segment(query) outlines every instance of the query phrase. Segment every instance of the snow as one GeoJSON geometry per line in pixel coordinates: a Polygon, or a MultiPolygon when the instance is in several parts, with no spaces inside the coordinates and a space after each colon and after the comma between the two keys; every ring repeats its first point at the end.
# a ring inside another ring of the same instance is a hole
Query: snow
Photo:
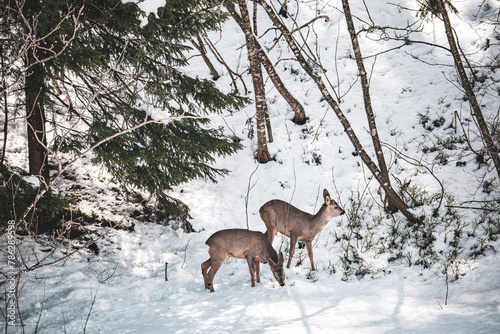
{"type": "MultiPolygon", "coordinates": [[[[352,204],[351,198],[362,198],[363,224],[369,228],[380,225],[389,229],[393,221],[381,215],[377,205],[369,206],[370,202],[381,202],[375,182],[360,161],[334,113],[322,99],[320,92],[294,61],[286,60],[277,65],[278,71],[295,97],[304,103],[309,120],[303,127],[291,123],[293,113],[269,82],[266,87],[274,138],[268,149],[276,160],[264,165],[255,164],[256,139],[247,139],[248,129],[244,122],[255,113],[252,105],[237,113],[214,119],[212,123],[243,139],[244,149],[231,157],[219,158],[215,166],[229,169],[231,173],[214,184],[195,180],[177,188],[173,194],[191,207],[192,223],[197,232],[188,234],[165,225],[135,222],[135,231],[113,230],[97,243],[101,251],[98,256],[84,250],[65,261],[26,274],[21,278],[19,304],[26,332],[34,333],[39,318],[38,333],[318,333],[498,333],[500,326],[500,254],[491,252],[474,260],[464,260],[460,279],[447,285],[439,262],[430,269],[407,265],[405,259],[389,263],[387,254],[371,249],[362,256],[375,271],[361,279],[354,276],[345,281],[339,259],[343,253],[343,244],[336,241],[336,236],[350,230],[345,216],[332,219],[313,243],[317,271],[311,272],[306,250],[297,248],[291,269],[285,269],[288,283],[280,288],[267,265],[262,265],[262,282],[252,289],[246,261],[235,259],[223,265],[215,277],[215,293],[205,291],[200,264],[209,257],[204,243],[215,231],[226,228],[247,228],[266,231],[258,213],[259,207],[272,198],[282,199],[309,213],[317,212],[322,203],[322,189],[328,189],[333,198],[347,211],[352,204]],[[165,282],[165,262],[169,268],[165,282]],[[299,256],[304,262],[296,266],[299,256]]],[[[380,53],[400,44],[393,41],[379,41],[375,33],[360,35],[360,43],[371,82],[372,101],[381,140],[430,167],[458,203],[487,196],[479,191],[476,175],[494,176],[494,172],[479,171],[471,156],[457,157],[468,162],[467,166],[455,167],[455,160],[447,165],[432,164],[437,153],[422,154],[422,144],[430,144],[417,115],[428,112],[431,117],[456,110],[464,119],[470,116],[467,105],[453,82],[455,74],[450,54],[440,49],[417,43],[385,53],[380,53]]],[[[335,90],[343,95],[340,105],[370,156],[374,159],[355,61],[349,57],[351,46],[339,1],[321,7],[321,14],[330,15],[330,21],[319,20],[313,24],[318,35],[322,66],[326,69],[335,90]],[[338,41],[338,60],[333,56],[338,41]]],[[[465,52],[474,62],[492,58],[494,46],[484,51],[485,40],[494,28],[484,18],[484,5],[479,16],[476,1],[453,1],[461,14],[450,16],[465,52]]],[[[244,36],[233,21],[224,24],[222,33],[212,33],[211,38],[229,65],[240,72],[248,66],[246,54],[237,48],[244,44],[244,36]]],[[[92,200],[98,199],[97,208],[107,208],[109,217],[121,218],[114,210],[115,196],[104,172],[79,162],[76,166],[86,182],[107,191],[105,196],[83,200],[83,209],[92,210],[92,200]]],[[[440,186],[433,176],[398,157],[397,165],[393,151],[383,147],[393,174],[402,181],[409,178],[430,193],[440,191],[440,186]]],[[[403,25],[415,19],[412,12],[397,13],[397,8],[381,0],[368,2],[372,19],[389,26],[403,25]]],[[[441,21],[430,20],[413,38],[434,43],[446,43],[441,21]]],[[[498,99],[492,94],[484,94],[483,109],[490,118],[498,111],[498,99]]],[[[199,56],[186,71],[193,75],[210,78],[210,73],[199,56]]],[[[285,59],[292,54],[283,42],[267,52],[274,62],[281,53],[285,59]]],[[[315,10],[301,4],[298,27],[314,18],[315,10]]],[[[20,166],[27,162],[22,149],[25,138],[13,140],[20,166]]],[[[216,83],[228,92],[231,80],[222,66],[215,64],[223,75],[216,83]]],[[[351,1],[352,13],[368,21],[363,3],[351,1]]],[[[469,134],[475,149],[481,145],[472,121],[469,134]]],[[[288,240],[278,235],[273,246],[286,252],[288,240]]],[[[261,11],[259,33],[264,33],[270,24],[261,11]]],[[[262,38],[263,46],[273,46],[273,31],[262,38]]],[[[402,6],[416,8],[413,1],[401,1],[402,6]]],[[[59,191],[70,191],[68,185],[58,184],[59,191]]],[[[499,81],[499,70],[487,74],[499,81]]],[[[498,11],[499,1],[486,1],[498,11]]],[[[9,333],[22,333],[21,328],[9,328],[9,333]]],[[[465,220],[472,212],[460,211],[465,220]]],[[[290,1],[291,12],[295,12],[295,1],[290,1]]],[[[245,75],[247,87],[251,87],[251,79],[245,75]]],[[[438,229],[440,242],[446,234],[438,229]]],[[[492,245],[499,250],[500,240],[492,245]]],[[[65,248],[54,255],[61,256],[65,248]]]]}
{"type": "MultiPolygon", "coordinates": [[[[338,332],[343,333],[386,333],[390,332],[419,333],[423,332],[434,333],[494,333],[500,324],[499,309],[500,296],[496,293],[500,290],[498,254],[483,259],[477,269],[450,286],[449,304],[444,306],[445,283],[429,271],[418,272],[412,268],[397,266],[390,275],[343,282],[339,273],[331,275],[321,268],[313,279],[307,279],[308,265],[287,269],[287,286],[281,287],[275,282],[268,266],[262,266],[262,283],[251,289],[246,261],[234,259],[219,270],[215,280],[215,293],[205,292],[199,266],[207,256],[203,242],[210,233],[206,231],[195,234],[178,234],[157,224],[138,224],[136,232],[115,231],[109,239],[111,243],[99,258],[81,253],[63,266],[49,267],[30,279],[23,291],[22,304],[35,311],[43,307],[40,333],[81,332],[94,297],[97,296],[86,330],[90,333],[205,333],[210,332],[279,333],[283,332],[302,333],[338,332]],[[164,262],[168,262],[168,282],[164,277],[164,262]],[[112,272],[112,277],[107,281],[99,284],[112,272]]],[[[24,319],[27,329],[34,328],[37,317],[36,313],[24,319]]],[[[324,264],[325,257],[320,257],[320,269],[324,264]]]]}
{"type": "Polygon", "coordinates": [[[162,7],[166,5],[166,0],[139,0],[141,1],[133,0],[122,0],[123,3],[130,3],[128,2],[136,3],[138,6],[144,13],[142,17],[140,17],[141,22],[141,26],[145,26],[148,22],[148,18],[150,14],[156,15],[158,7],[162,7]]]}
{"type": "Polygon", "coordinates": [[[31,175],[33,176],[27,176],[23,177],[23,180],[27,182],[35,188],[38,188],[40,185],[40,181],[38,177],[31,175]]]}

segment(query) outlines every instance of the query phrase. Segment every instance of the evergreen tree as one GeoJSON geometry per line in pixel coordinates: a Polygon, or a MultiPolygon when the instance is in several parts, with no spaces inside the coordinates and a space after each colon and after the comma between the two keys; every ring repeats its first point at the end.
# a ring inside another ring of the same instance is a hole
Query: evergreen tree
{"type": "MultiPolygon", "coordinates": [[[[418,13],[418,14],[421,18],[425,18],[429,14],[433,16],[440,16],[440,10],[438,4],[438,0],[418,0],[419,5],[420,3],[420,7],[418,13]]],[[[458,13],[458,11],[449,0],[444,1],[444,2],[449,9],[454,13],[458,13]]]]}
{"type": "Polygon", "coordinates": [[[22,82],[29,130],[34,134],[29,140],[30,160],[30,173],[48,178],[47,157],[62,152],[79,153],[100,142],[94,151],[94,162],[104,165],[126,192],[145,191],[155,196],[162,209],[185,220],[188,216],[188,207],[166,194],[175,186],[199,177],[214,181],[217,176],[228,172],[211,166],[215,155],[226,155],[235,152],[240,146],[224,137],[221,129],[209,129],[210,114],[238,108],[245,104],[246,100],[233,94],[222,94],[211,81],[191,77],[182,70],[187,64],[188,39],[204,31],[217,28],[226,15],[219,11],[219,0],[170,0],[146,19],[136,2],[124,3],[120,0],[60,0],[26,1],[0,2],[2,17],[0,21],[1,31],[12,31],[12,36],[2,35],[2,46],[11,48],[7,62],[17,69],[3,76],[13,82],[22,82]],[[22,65],[17,65],[16,55],[21,55],[22,65]],[[172,118],[168,121],[153,122],[160,118],[172,118]],[[32,162],[31,150],[38,157],[32,162]],[[134,127],[134,131],[118,134],[134,127]],[[24,80],[16,80],[15,75],[24,80]]]}

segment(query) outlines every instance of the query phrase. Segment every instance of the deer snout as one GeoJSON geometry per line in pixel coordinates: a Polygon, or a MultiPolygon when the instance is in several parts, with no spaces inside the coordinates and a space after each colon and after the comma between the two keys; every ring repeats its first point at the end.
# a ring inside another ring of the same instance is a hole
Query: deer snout
{"type": "Polygon", "coordinates": [[[340,209],[340,215],[344,215],[345,213],[346,212],[342,209],[340,209]]]}
{"type": "Polygon", "coordinates": [[[278,282],[281,287],[285,286],[285,278],[284,273],[283,271],[283,275],[279,277],[276,277],[277,282],[278,282]]]}

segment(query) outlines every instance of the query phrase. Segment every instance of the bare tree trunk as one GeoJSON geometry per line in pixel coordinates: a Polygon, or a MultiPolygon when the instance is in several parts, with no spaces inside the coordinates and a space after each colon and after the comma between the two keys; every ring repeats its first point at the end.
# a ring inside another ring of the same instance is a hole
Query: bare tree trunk
{"type": "Polygon", "coordinates": [[[257,3],[255,2],[253,2],[253,27],[254,35],[257,36],[258,34],[257,26],[258,16],[257,17],[258,13],[257,3]]]}
{"type": "MultiPolygon", "coordinates": [[[[253,12],[253,28],[250,26],[254,43],[254,48],[258,59],[259,57],[259,49],[261,50],[260,44],[258,42],[256,37],[257,33],[257,5],[254,1],[253,12]]],[[[274,141],[273,136],[272,128],[269,114],[269,110],[266,102],[265,115],[265,121],[269,143],[274,141]]],[[[257,65],[259,68],[261,78],[262,76],[261,63],[259,58],[259,64],[257,65]]],[[[265,93],[264,81],[262,80],[263,89],[265,93]]],[[[244,28],[241,25],[242,31],[244,28]]],[[[250,19],[250,16],[247,17],[250,19]]],[[[240,5],[241,8],[241,2],[240,5]]],[[[244,8],[247,9],[247,7],[244,8]]]]}
{"type": "MultiPolygon", "coordinates": [[[[267,147],[266,132],[266,113],[268,113],[268,109],[266,99],[261,67],[257,54],[254,35],[252,31],[248,9],[245,0],[239,0],[239,5],[241,16],[242,29],[245,35],[247,50],[250,66],[250,70],[253,83],[256,108],[258,149],[257,160],[261,163],[266,163],[270,161],[271,157],[267,147]]],[[[226,6],[233,17],[236,21],[237,14],[232,4],[227,4],[226,6]]]]}
{"type": "MultiPolygon", "coordinates": [[[[267,131],[268,136],[268,140],[271,144],[274,141],[273,136],[272,128],[270,119],[269,110],[267,107],[267,102],[266,104],[266,111],[264,115],[265,117],[265,123],[267,131]]],[[[259,61],[259,65],[260,67],[260,63],[259,61]]]]}
{"type": "Polygon", "coordinates": [[[263,7],[276,28],[280,30],[295,56],[301,65],[308,74],[315,82],[325,99],[333,109],[344,128],[345,131],[359,156],[377,180],[384,190],[386,194],[401,212],[410,222],[414,222],[418,219],[408,210],[408,207],[391,186],[382,175],[375,163],[371,159],[364,149],[347,119],[338,105],[329,92],[321,77],[315,73],[314,69],[307,61],[302,54],[298,46],[287,27],[281,21],[272,8],[267,4],[265,0],[255,0],[263,7]]]}
{"type": "MultiPolygon", "coordinates": [[[[342,0],[343,7],[347,25],[353,47],[354,53],[360,76],[364,102],[365,111],[367,116],[372,141],[382,176],[390,186],[390,179],[386,163],[378,133],[377,127],[374,114],[372,107],[369,86],[370,86],[367,74],[364,65],[362,55],[353,20],[348,0],[342,0]]],[[[386,197],[385,201],[386,209],[391,212],[395,211],[395,207],[386,197]]]]}
{"type": "Polygon", "coordinates": [[[439,10],[441,13],[445,28],[446,34],[457,71],[458,71],[461,83],[465,91],[472,110],[472,115],[475,119],[479,127],[482,139],[486,146],[486,148],[495,166],[499,178],[500,180],[500,159],[499,150],[495,143],[489,130],[469,80],[462,62],[451,24],[443,0],[436,0],[439,10]]]}
{"type": "Polygon", "coordinates": [[[244,94],[248,94],[248,90],[246,86],[245,82],[242,78],[242,75],[233,71],[229,66],[210,39],[205,36],[202,36],[206,46],[208,46],[219,63],[223,65],[226,69],[232,81],[233,88],[234,92],[238,93],[239,91],[236,78],[239,78],[243,86],[244,90],[244,94]]]}
{"type": "Polygon", "coordinates": [[[207,54],[206,50],[204,46],[203,42],[199,36],[197,36],[197,41],[196,41],[192,38],[190,38],[191,43],[197,48],[208,67],[211,73],[214,80],[218,80],[220,76],[212,63],[208,57],[207,54]]]}
{"type": "Polygon", "coordinates": [[[306,120],[306,116],[305,111],[303,106],[289,91],[285,86],[274,67],[274,66],[263,49],[260,44],[256,41],[257,50],[259,59],[264,67],[274,85],[280,94],[287,102],[294,111],[295,114],[292,120],[295,124],[301,125],[305,124],[306,120]]]}
{"type": "MultiPolygon", "coordinates": [[[[273,64],[270,60],[267,54],[256,38],[254,38],[256,48],[258,57],[261,63],[264,67],[274,85],[280,94],[287,102],[295,113],[294,118],[291,120],[296,124],[301,125],[305,124],[306,120],[306,115],[305,110],[303,106],[289,91],[281,79],[275,68],[273,64]]],[[[234,11],[233,17],[237,23],[243,31],[243,25],[241,17],[234,11]]]]}

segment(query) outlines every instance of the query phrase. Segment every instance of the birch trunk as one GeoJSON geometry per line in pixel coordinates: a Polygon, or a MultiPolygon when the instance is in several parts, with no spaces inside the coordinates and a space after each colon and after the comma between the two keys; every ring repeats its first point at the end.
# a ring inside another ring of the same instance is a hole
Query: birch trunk
{"type": "MultiPolygon", "coordinates": [[[[343,7],[347,25],[354,52],[357,65],[361,81],[364,102],[364,106],[367,118],[371,136],[380,171],[382,176],[389,185],[390,187],[390,179],[381,143],[379,137],[374,113],[372,108],[368,77],[363,61],[362,55],[353,20],[348,0],[342,0],[343,7]]],[[[385,201],[387,211],[393,212],[395,208],[391,201],[386,197],[385,201]]]]}
{"type": "MultiPolygon", "coordinates": [[[[254,90],[256,110],[256,115],[258,148],[257,159],[260,163],[266,163],[270,161],[271,157],[267,147],[266,132],[266,115],[268,112],[261,66],[257,53],[253,31],[252,31],[250,18],[247,6],[245,0],[238,0],[241,16],[241,27],[245,35],[248,56],[250,65],[250,69],[254,90]]],[[[227,4],[226,6],[233,17],[236,21],[237,14],[232,4],[227,4]]]]}
{"type": "MultiPolygon", "coordinates": [[[[269,77],[280,94],[287,102],[294,112],[294,117],[291,121],[300,126],[306,123],[306,115],[305,110],[303,106],[289,91],[284,84],[267,54],[254,35],[254,40],[258,58],[268,74],[269,77]]],[[[243,30],[242,18],[235,12],[231,14],[239,26],[243,30]]]]}
{"type": "Polygon", "coordinates": [[[215,68],[215,67],[210,60],[207,55],[207,53],[204,45],[203,42],[199,36],[197,36],[197,41],[196,41],[192,38],[190,38],[191,43],[197,48],[201,55],[204,61],[208,67],[211,73],[214,80],[218,80],[220,76],[215,68]]]}
{"type": "Polygon", "coordinates": [[[465,91],[472,110],[472,115],[475,119],[479,127],[482,139],[493,162],[500,180],[500,159],[499,150],[495,143],[486,123],[472,87],[470,83],[463,64],[453,32],[453,30],[443,0],[437,0],[437,4],[444,23],[446,34],[457,71],[458,71],[461,83],[465,91]]]}

